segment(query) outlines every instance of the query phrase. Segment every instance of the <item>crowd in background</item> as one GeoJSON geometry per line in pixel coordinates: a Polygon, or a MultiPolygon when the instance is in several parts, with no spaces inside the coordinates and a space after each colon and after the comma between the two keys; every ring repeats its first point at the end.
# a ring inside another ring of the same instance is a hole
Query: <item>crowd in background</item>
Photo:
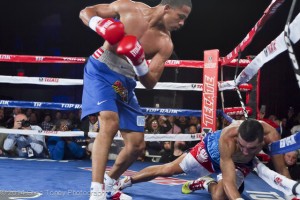
{"type": "MultiPolygon", "coordinates": [[[[90,159],[92,151],[93,143],[94,139],[86,136],[78,137],[37,136],[14,134],[5,134],[0,132],[0,156],[35,158],[48,158],[56,160],[71,159],[90,159]]],[[[98,117],[97,114],[91,115],[84,120],[80,120],[81,110],[68,111],[33,109],[22,109],[17,107],[15,108],[0,108],[0,128],[13,129],[37,130],[54,131],[74,131],[95,132],[99,131],[98,117]]],[[[185,133],[189,134],[200,133],[200,118],[195,116],[190,117],[178,116],[146,115],[145,134],[164,134],[169,133],[174,134],[185,133]]],[[[158,141],[146,141],[146,147],[144,153],[137,159],[143,161],[154,157],[159,158],[157,161],[165,163],[173,161],[184,152],[195,145],[199,141],[174,141],[176,142],[166,141],[162,142],[158,141]]],[[[265,116],[262,112],[260,118],[270,124],[277,129],[282,138],[287,137],[295,133],[300,131],[300,113],[296,114],[289,110],[284,118],[280,119],[274,115],[265,116]]],[[[123,141],[117,140],[112,145],[109,159],[114,159],[123,146],[123,141]]],[[[217,123],[217,129],[221,129],[229,124],[224,118],[218,116],[217,123]]],[[[289,162],[295,164],[299,158],[298,153],[291,155],[286,155],[290,160],[295,159],[295,162],[289,162]]],[[[240,116],[230,116],[235,119],[244,119],[240,116]]],[[[300,170],[292,168],[295,171],[299,171],[300,175],[300,170]]]]}

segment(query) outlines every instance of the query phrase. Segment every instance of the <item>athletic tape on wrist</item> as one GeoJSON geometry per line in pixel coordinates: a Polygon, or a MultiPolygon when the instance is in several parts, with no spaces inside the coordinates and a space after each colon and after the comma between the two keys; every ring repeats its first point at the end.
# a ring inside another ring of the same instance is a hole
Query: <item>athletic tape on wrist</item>
{"type": "Polygon", "coordinates": [[[88,24],[91,29],[95,31],[96,31],[96,27],[97,27],[99,21],[103,20],[104,19],[98,16],[94,16],[89,20],[89,24],[88,24]]]}
{"type": "Polygon", "coordinates": [[[237,200],[245,200],[242,198],[236,198],[238,199],[234,199],[237,200]]]}
{"type": "Polygon", "coordinates": [[[133,67],[134,71],[135,71],[136,75],[140,77],[141,76],[143,76],[147,74],[149,70],[148,64],[147,63],[145,59],[140,65],[136,66],[133,67]]]}

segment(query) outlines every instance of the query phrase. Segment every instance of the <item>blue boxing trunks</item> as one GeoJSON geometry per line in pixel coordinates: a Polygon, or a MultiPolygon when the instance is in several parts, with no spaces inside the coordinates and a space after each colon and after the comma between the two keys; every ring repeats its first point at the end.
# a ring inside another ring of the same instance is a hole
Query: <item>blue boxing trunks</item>
{"type": "Polygon", "coordinates": [[[108,50],[104,50],[100,48],[93,55],[89,57],[84,69],[84,77],[82,101],[82,119],[91,114],[103,111],[112,111],[118,113],[120,122],[119,123],[119,130],[127,130],[139,132],[144,132],[145,117],[141,110],[134,92],[135,86],[136,88],[135,74],[131,65],[124,60],[108,50]]]}

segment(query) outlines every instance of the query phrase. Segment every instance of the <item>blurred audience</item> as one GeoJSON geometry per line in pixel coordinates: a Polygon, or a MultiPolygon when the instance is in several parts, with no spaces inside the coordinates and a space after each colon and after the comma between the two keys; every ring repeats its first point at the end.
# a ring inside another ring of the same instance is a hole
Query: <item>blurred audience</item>
{"type": "MultiPolygon", "coordinates": [[[[14,134],[0,134],[0,156],[42,157],[46,157],[49,149],[51,158],[56,160],[67,159],[83,159],[87,158],[91,155],[94,138],[85,137],[47,137],[48,149],[44,141],[45,136],[30,136],[14,134]],[[41,151],[36,147],[40,147],[41,151]]],[[[13,129],[35,130],[56,131],[70,131],[74,130],[88,132],[99,132],[98,115],[96,114],[92,115],[81,121],[80,116],[81,110],[75,111],[64,111],[36,109],[22,109],[18,107],[14,108],[0,108],[0,128],[13,127],[13,129]],[[20,118],[15,121],[17,116],[23,116],[20,118]],[[38,123],[41,127],[36,126],[38,123]],[[25,114],[20,114],[24,112],[25,110],[25,114]]],[[[191,134],[200,133],[200,118],[195,116],[186,117],[181,116],[146,115],[145,133],[154,134],[177,134],[184,133],[191,134]]],[[[189,142],[183,141],[168,141],[164,142],[156,141],[147,141],[146,144],[147,155],[161,156],[160,162],[169,162],[175,159],[183,153],[187,149],[195,145],[198,141],[189,142]]],[[[296,114],[291,107],[286,115],[279,115],[284,117],[280,118],[272,114],[266,117],[264,113],[260,113],[260,117],[277,129],[282,138],[287,137],[300,131],[300,113],[296,114]]],[[[123,145],[123,141],[115,140],[111,147],[110,154],[111,160],[119,153],[123,145]]],[[[218,121],[218,128],[228,125],[228,121],[220,117],[222,121],[218,121]]],[[[235,119],[243,119],[243,116],[230,116],[235,119]]],[[[143,154],[139,159],[143,161],[145,158],[143,154]]]]}

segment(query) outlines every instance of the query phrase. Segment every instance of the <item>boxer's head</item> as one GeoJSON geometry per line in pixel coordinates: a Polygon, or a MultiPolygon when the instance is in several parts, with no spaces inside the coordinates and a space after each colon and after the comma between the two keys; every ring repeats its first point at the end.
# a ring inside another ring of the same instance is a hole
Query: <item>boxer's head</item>
{"type": "Polygon", "coordinates": [[[239,127],[238,131],[238,135],[237,142],[239,146],[241,151],[244,155],[253,154],[253,155],[257,154],[261,150],[263,146],[264,130],[261,124],[261,123],[256,120],[250,119],[246,119],[248,120],[243,121],[239,127]]]}
{"type": "Polygon", "coordinates": [[[185,21],[188,17],[192,9],[192,5],[191,0],[162,0],[160,4],[161,7],[162,5],[163,11],[163,15],[162,15],[164,27],[169,31],[172,31],[180,29],[184,25],[185,21]]]}

